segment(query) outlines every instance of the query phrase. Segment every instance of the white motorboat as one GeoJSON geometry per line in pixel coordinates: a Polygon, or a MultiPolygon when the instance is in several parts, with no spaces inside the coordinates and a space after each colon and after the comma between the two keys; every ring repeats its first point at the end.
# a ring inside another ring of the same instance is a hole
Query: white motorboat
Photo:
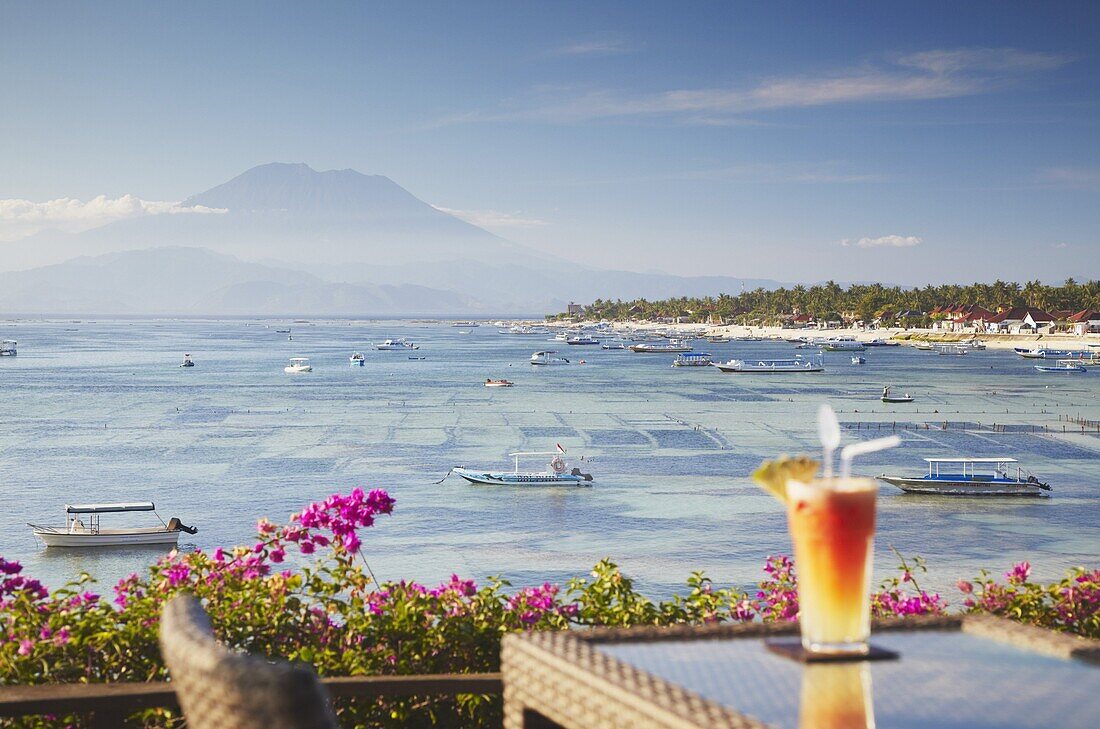
{"type": "Polygon", "coordinates": [[[930,342],[917,340],[912,343],[913,348],[922,351],[934,351],[934,345],[930,342]]]}
{"type": "Polygon", "coordinates": [[[1062,359],[1057,361],[1057,365],[1034,365],[1035,369],[1041,372],[1060,373],[1083,373],[1088,371],[1079,360],[1071,359],[1062,359]]]}
{"type": "Polygon", "coordinates": [[[605,341],[601,343],[601,349],[606,350],[626,350],[626,345],[622,341],[617,340],[613,341],[605,341]]]}
{"type": "Polygon", "coordinates": [[[721,371],[727,373],[770,374],[820,372],[824,371],[823,361],[820,356],[805,358],[799,356],[794,358],[780,359],[744,360],[732,359],[724,363],[712,363],[721,371]]]}
{"type": "Polygon", "coordinates": [[[3,340],[0,344],[0,356],[13,356],[17,355],[17,342],[14,340],[3,340]]]}
{"type": "Polygon", "coordinates": [[[495,380],[490,378],[485,381],[484,386],[488,388],[496,388],[513,387],[514,383],[506,379],[501,379],[495,380]]]}
{"type": "Polygon", "coordinates": [[[654,343],[642,343],[633,345],[628,348],[633,352],[638,353],[674,353],[689,352],[693,350],[692,346],[681,340],[677,339],[669,339],[666,344],[662,342],[654,343]]]}
{"type": "Polygon", "coordinates": [[[856,365],[861,365],[866,363],[866,359],[863,357],[858,355],[851,358],[851,364],[856,365]]]}
{"type": "Polygon", "coordinates": [[[713,363],[709,353],[693,353],[680,353],[672,363],[672,367],[704,367],[709,366],[713,363]]]}
{"type": "Polygon", "coordinates": [[[965,340],[958,342],[958,346],[966,347],[972,350],[977,350],[979,351],[984,350],[988,347],[983,341],[973,338],[974,339],[965,340]]]}
{"type": "Polygon", "coordinates": [[[566,345],[585,346],[600,345],[600,341],[590,337],[582,335],[570,337],[566,340],[566,345]]]}
{"type": "Polygon", "coordinates": [[[365,355],[360,352],[354,352],[349,358],[351,366],[365,366],[365,355]]]}
{"type": "Polygon", "coordinates": [[[185,353],[183,362],[178,367],[185,368],[190,368],[195,366],[195,363],[191,357],[190,353],[185,353]]]}
{"type": "Polygon", "coordinates": [[[375,349],[383,351],[404,350],[415,350],[419,348],[418,346],[404,338],[387,339],[381,343],[375,345],[375,349]]]}
{"type": "Polygon", "coordinates": [[[880,475],[879,479],[891,484],[906,492],[914,493],[965,496],[1044,496],[1044,491],[1050,491],[1051,487],[1017,466],[1015,475],[1008,472],[1011,465],[1017,463],[1015,458],[924,458],[928,465],[928,475],[911,477],[880,475]],[[975,473],[978,465],[989,469],[990,473],[975,473]]]}
{"type": "Polygon", "coordinates": [[[65,506],[66,522],[64,527],[42,526],[31,524],[34,536],[41,540],[47,547],[88,547],[150,545],[177,545],[180,532],[195,534],[197,529],[185,525],[175,516],[161,526],[138,528],[101,528],[99,515],[107,513],[156,512],[153,502],[135,502],[130,503],[81,504],[65,506]],[[80,516],[88,517],[88,524],[84,523],[80,516]]]}
{"type": "Polygon", "coordinates": [[[935,346],[935,350],[938,355],[950,355],[959,356],[966,355],[970,352],[970,347],[954,344],[940,344],[935,346]]]}
{"type": "Polygon", "coordinates": [[[288,366],[284,367],[284,372],[290,374],[307,373],[312,372],[312,367],[308,358],[297,357],[295,358],[290,358],[288,366]]]}
{"type": "Polygon", "coordinates": [[[566,365],[571,364],[569,360],[565,358],[555,356],[557,352],[551,351],[540,351],[532,354],[530,360],[531,365],[541,365],[545,366],[554,365],[566,365]]]}
{"type": "Polygon", "coordinates": [[[515,459],[513,472],[492,472],[462,467],[453,467],[452,472],[472,483],[490,485],[535,486],[590,486],[593,482],[592,474],[584,473],[577,467],[571,469],[562,457],[566,450],[559,445],[555,451],[545,452],[518,452],[508,454],[515,459]],[[519,458],[535,456],[552,456],[546,471],[536,472],[519,472],[519,458]]]}

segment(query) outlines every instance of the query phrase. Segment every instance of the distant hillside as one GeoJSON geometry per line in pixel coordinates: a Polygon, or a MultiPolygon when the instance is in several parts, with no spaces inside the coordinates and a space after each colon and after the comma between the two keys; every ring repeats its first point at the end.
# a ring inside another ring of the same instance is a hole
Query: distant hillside
{"type": "Polygon", "coordinates": [[[393,315],[438,314],[456,311],[477,312],[476,302],[456,294],[413,285],[334,284],[302,272],[241,261],[233,257],[195,248],[159,248],[79,258],[68,262],[24,271],[0,273],[0,313],[49,314],[88,313],[106,315],[166,314],[212,314],[393,315]]]}
{"type": "MultiPolygon", "coordinates": [[[[259,166],[182,202],[182,208],[199,206],[224,211],[218,214],[168,214],[122,220],[77,234],[46,231],[13,243],[0,244],[0,271],[18,271],[72,261],[72,266],[8,278],[12,282],[63,277],[67,293],[46,293],[23,288],[18,298],[5,291],[1,300],[29,312],[29,301],[66,303],[67,312],[80,313],[82,302],[140,313],[142,302],[156,302],[158,314],[175,300],[179,312],[195,310],[184,294],[170,301],[159,294],[175,284],[173,271],[148,269],[148,280],[134,280],[140,292],[101,288],[101,280],[130,281],[135,251],[170,248],[202,249],[234,257],[235,265],[224,264],[233,272],[250,262],[263,262],[281,275],[312,274],[293,284],[271,279],[287,287],[324,286],[325,280],[356,287],[349,296],[394,310],[467,314],[479,311],[530,313],[557,311],[571,300],[654,298],[706,295],[779,285],[773,281],[715,277],[685,277],[594,269],[516,244],[432,207],[386,177],[345,170],[319,172],[303,164],[276,163],[259,166]],[[129,251],[125,259],[104,258],[93,265],[72,259],[129,251]],[[425,304],[410,309],[413,291],[422,291],[425,304]]],[[[328,287],[329,297],[300,294],[300,306],[335,306],[343,312],[354,305],[338,287],[328,287]]],[[[222,292],[200,306],[247,307],[249,296],[222,292]]],[[[267,289],[255,305],[270,306],[289,293],[267,289]]],[[[225,286],[253,285],[265,276],[253,269],[246,280],[226,281],[225,286]]],[[[203,294],[214,293],[204,281],[203,294]]]]}

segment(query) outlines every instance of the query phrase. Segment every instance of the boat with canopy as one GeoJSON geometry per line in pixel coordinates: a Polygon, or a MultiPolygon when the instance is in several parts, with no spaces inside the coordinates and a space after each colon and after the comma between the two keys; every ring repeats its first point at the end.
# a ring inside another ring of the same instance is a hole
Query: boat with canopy
{"type": "Polygon", "coordinates": [[[162,526],[134,528],[102,528],[100,522],[100,515],[137,512],[156,512],[154,502],[129,502],[127,503],[69,504],[65,505],[66,523],[64,527],[44,526],[29,524],[35,537],[42,541],[47,547],[86,547],[152,545],[177,545],[181,531],[194,535],[198,529],[183,524],[178,518],[172,517],[166,524],[157,514],[162,526]],[[85,525],[84,517],[89,521],[85,525]]]}
{"type": "Polygon", "coordinates": [[[567,451],[559,444],[555,450],[546,452],[516,452],[507,454],[514,459],[514,470],[510,472],[493,472],[463,467],[454,467],[451,471],[471,483],[489,485],[534,486],[590,486],[593,482],[593,475],[583,472],[577,466],[571,469],[563,457],[567,451]],[[520,471],[520,458],[537,457],[551,456],[547,470],[538,472],[520,471]]]}
{"type": "Polygon", "coordinates": [[[1043,496],[1051,487],[1020,467],[1013,465],[1019,463],[1015,458],[996,457],[992,458],[924,458],[929,467],[926,475],[915,477],[880,475],[879,479],[910,493],[915,493],[968,496],[1043,496]]]}
{"type": "Polygon", "coordinates": [[[724,363],[713,363],[721,372],[729,373],[776,374],[789,373],[824,372],[823,358],[819,355],[807,358],[799,357],[783,359],[744,360],[732,359],[724,363]]]}

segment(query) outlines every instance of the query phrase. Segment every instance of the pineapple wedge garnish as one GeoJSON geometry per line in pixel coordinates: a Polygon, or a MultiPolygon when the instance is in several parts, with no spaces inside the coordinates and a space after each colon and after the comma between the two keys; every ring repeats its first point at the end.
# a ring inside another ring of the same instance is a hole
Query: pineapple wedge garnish
{"type": "Polygon", "coordinates": [[[783,503],[787,502],[786,486],[789,479],[806,482],[813,478],[819,467],[819,462],[806,456],[790,457],[782,456],[777,459],[763,462],[760,467],[751,475],[754,481],[783,503]]]}

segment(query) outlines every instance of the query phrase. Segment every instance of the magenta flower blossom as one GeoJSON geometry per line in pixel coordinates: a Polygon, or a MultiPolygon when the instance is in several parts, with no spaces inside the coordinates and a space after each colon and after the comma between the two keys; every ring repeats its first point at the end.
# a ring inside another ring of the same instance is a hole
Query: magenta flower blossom
{"type": "Polygon", "coordinates": [[[1030,575],[1031,567],[1029,561],[1024,561],[1015,565],[1011,571],[1005,573],[1006,578],[1008,579],[1009,583],[1019,585],[1025,583],[1030,575]]]}

